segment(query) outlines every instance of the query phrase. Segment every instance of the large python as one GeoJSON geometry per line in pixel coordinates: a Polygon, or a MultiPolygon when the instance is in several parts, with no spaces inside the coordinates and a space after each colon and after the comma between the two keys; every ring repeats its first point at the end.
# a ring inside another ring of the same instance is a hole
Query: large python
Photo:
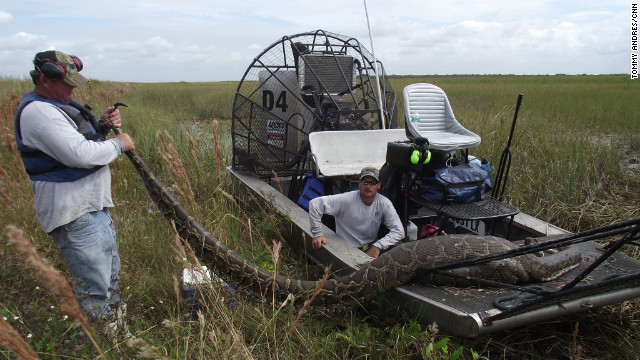
{"type": "MultiPolygon", "coordinates": [[[[226,281],[237,287],[250,288],[262,295],[273,295],[282,300],[292,294],[299,304],[307,300],[313,300],[308,304],[327,307],[361,304],[375,297],[378,293],[415,280],[426,281],[436,281],[438,277],[432,273],[433,269],[469,259],[476,259],[513,250],[516,246],[507,240],[491,236],[463,235],[448,235],[406,243],[397,246],[348,275],[324,281],[307,281],[289,278],[269,272],[243,258],[231,250],[205,229],[154,175],[136,152],[133,150],[126,152],[143,181],[149,194],[167,220],[173,221],[180,236],[187,240],[198,255],[226,281]]],[[[513,284],[545,281],[558,276],[580,262],[581,254],[576,250],[569,249],[550,256],[540,257],[528,254],[447,271],[513,284]]]]}

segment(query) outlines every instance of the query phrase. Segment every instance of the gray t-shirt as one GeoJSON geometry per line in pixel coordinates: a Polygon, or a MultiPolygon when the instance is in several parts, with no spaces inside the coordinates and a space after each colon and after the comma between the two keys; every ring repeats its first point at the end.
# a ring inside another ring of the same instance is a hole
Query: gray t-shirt
{"type": "Polygon", "coordinates": [[[358,190],[340,194],[318,197],[309,202],[309,212],[311,232],[314,237],[322,235],[322,214],[333,215],[336,221],[336,233],[346,239],[348,243],[356,247],[360,247],[371,242],[375,241],[373,245],[384,251],[405,237],[405,233],[401,221],[390,200],[377,193],[372,205],[367,206],[362,201],[358,190]],[[376,241],[381,223],[389,229],[389,233],[382,238],[376,241]]]}
{"type": "Polygon", "coordinates": [[[40,150],[69,167],[88,168],[105,165],[93,174],[72,182],[33,181],[31,187],[33,192],[37,218],[45,232],[49,232],[78,218],[88,212],[100,210],[105,207],[113,207],[111,195],[111,175],[108,165],[125,150],[120,139],[114,138],[101,142],[87,140],[77,130],[76,124],[56,106],[45,102],[33,101],[24,108],[21,114],[20,124],[23,143],[28,147],[40,150]]]}

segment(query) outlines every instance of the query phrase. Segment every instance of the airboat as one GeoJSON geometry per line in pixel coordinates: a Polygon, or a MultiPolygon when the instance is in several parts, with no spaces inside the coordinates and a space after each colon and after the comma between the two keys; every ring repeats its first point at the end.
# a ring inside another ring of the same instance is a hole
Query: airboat
{"type": "MultiPolygon", "coordinates": [[[[438,286],[416,282],[404,285],[383,293],[378,300],[387,313],[393,312],[425,324],[437,323],[441,331],[455,336],[474,337],[553,319],[640,297],[640,262],[619,251],[625,245],[638,246],[640,218],[574,234],[522,212],[505,200],[504,191],[508,177],[511,157],[508,145],[492,178],[492,188],[483,180],[474,191],[487,191],[474,201],[459,203],[449,195],[434,199],[423,197],[421,181],[453,163],[487,165],[470,154],[482,139],[456,121],[445,92],[434,84],[412,84],[403,89],[404,128],[398,128],[397,97],[388,80],[383,66],[357,39],[321,30],[283,37],[263,50],[249,66],[236,90],[232,116],[233,159],[227,170],[234,183],[236,195],[247,203],[275,212],[291,224],[291,245],[303,251],[311,262],[323,267],[330,266],[335,277],[353,271],[372,260],[366,254],[350,246],[334,232],[330,217],[326,220],[324,232],[328,243],[320,250],[312,250],[308,214],[304,203],[316,196],[355,190],[360,169],[367,165],[385,168],[396,176],[388,176],[384,195],[392,199],[407,231],[406,241],[428,241],[439,233],[466,233],[502,237],[519,246],[515,251],[479,260],[487,262],[530,253],[538,255],[568,246],[579,248],[583,257],[577,266],[557,278],[538,283],[512,285],[480,278],[467,278],[469,286],[438,286]]],[[[475,265],[479,262],[462,261],[447,268],[475,265]]],[[[519,94],[511,134],[522,99],[519,94]]],[[[433,271],[446,275],[445,268],[433,271]]]]}

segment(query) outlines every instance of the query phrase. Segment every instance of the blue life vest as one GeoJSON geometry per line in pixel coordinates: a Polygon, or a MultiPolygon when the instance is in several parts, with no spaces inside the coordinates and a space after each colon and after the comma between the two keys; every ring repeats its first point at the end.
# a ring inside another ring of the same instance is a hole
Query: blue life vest
{"type": "Polygon", "coordinates": [[[73,102],[70,105],[56,100],[50,99],[37,95],[33,92],[29,92],[23,96],[14,117],[15,138],[27,173],[32,181],[69,182],[78,180],[95,172],[103,166],[98,166],[91,168],[80,168],[68,167],[42,151],[28,147],[22,141],[20,125],[20,119],[23,109],[30,103],[34,101],[40,101],[49,103],[57,107],[74,121],[78,127],[78,130],[87,140],[100,141],[104,140],[104,134],[96,130],[99,125],[89,110],[83,111],[77,108],[80,104],[73,102]],[[88,112],[92,118],[87,119],[83,114],[88,112]]]}

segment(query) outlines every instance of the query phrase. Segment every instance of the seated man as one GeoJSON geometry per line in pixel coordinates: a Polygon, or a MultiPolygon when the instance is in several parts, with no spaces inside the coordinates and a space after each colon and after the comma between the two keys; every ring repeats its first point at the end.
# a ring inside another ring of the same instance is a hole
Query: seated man
{"type": "Polygon", "coordinates": [[[311,200],[309,204],[309,211],[311,231],[313,236],[312,245],[313,249],[320,249],[326,240],[322,233],[322,214],[333,215],[336,223],[336,233],[346,239],[348,243],[363,250],[372,258],[377,258],[382,251],[386,250],[405,237],[404,227],[390,200],[377,192],[380,188],[379,171],[373,167],[364,167],[360,175],[359,191],[353,191],[335,195],[322,196],[311,200]],[[377,239],[378,232],[382,223],[390,230],[383,238],[377,239]]]}

